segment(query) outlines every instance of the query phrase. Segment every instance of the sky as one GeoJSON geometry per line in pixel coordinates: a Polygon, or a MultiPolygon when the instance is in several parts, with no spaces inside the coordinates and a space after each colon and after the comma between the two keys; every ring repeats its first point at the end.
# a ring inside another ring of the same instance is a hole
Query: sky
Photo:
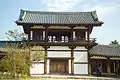
{"type": "Polygon", "coordinates": [[[41,11],[45,11],[62,12],[79,12],[88,11],[92,11],[96,10],[99,20],[104,22],[104,24],[100,27],[94,27],[94,28],[91,34],[91,38],[97,38],[97,42],[100,44],[108,44],[112,41],[114,40],[118,40],[120,43],[120,0],[0,0],[0,34],[0,40],[7,40],[7,38],[5,32],[8,32],[6,31],[16,29],[18,30],[22,32],[23,32],[23,28],[21,26],[17,26],[15,23],[15,22],[18,18],[20,13],[20,9],[26,10],[41,11]]]}

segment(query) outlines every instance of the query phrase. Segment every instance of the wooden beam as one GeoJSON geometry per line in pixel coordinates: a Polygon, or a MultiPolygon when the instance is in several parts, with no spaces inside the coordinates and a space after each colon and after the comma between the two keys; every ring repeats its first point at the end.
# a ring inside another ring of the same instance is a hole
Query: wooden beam
{"type": "Polygon", "coordinates": [[[17,25],[23,25],[21,26],[28,25],[32,25],[33,27],[33,25],[46,26],[93,26],[97,27],[98,26],[102,26],[103,22],[102,22],[98,24],[57,24],[59,23],[54,24],[44,23],[46,24],[42,23],[17,23],[17,25]]]}

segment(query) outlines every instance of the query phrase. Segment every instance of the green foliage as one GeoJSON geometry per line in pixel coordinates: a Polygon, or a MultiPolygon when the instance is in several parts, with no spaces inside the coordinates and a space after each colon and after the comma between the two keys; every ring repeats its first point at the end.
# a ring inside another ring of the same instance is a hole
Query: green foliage
{"type": "Polygon", "coordinates": [[[35,51],[32,51],[31,56],[32,61],[39,61],[44,59],[45,55],[45,54],[42,47],[38,46],[34,46],[33,49],[35,51]]]}
{"type": "Polygon", "coordinates": [[[111,41],[110,45],[119,45],[119,42],[116,40],[112,41],[111,41]]]}
{"type": "Polygon", "coordinates": [[[4,57],[0,60],[0,71],[4,72],[2,73],[6,72],[11,74],[9,75],[13,77],[14,78],[19,76],[23,76],[21,77],[28,75],[29,71],[30,73],[30,69],[32,62],[33,61],[38,61],[43,60],[45,55],[43,49],[42,51],[42,47],[38,46],[33,48],[35,51],[31,52],[32,47],[31,49],[31,47],[26,44],[24,44],[23,43],[22,48],[19,48],[18,44],[6,44],[4,50],[6,52],[4,57]]]}
{"type": "Polygon", "coordinates": [[[29,65],[26,63],[31,61],[28,61],[27,57],[31,57],[29,55],[25,55],[29,53],[28,50],[29,52],[28,48],[27,51],[22,49],[19,49],[18,44],[6,44],[4,50],[5,51],[6,51],[4,58],[2,58],[2,60],[0,62],[0,68],[2,69],[3,67],[3,70],[1,71],[5,72],[5,71],[11,74],[12,77],[15,77],[15,75],[21,75],[22,76],[27,74],[29,70],[30,65],[29,65]]]}

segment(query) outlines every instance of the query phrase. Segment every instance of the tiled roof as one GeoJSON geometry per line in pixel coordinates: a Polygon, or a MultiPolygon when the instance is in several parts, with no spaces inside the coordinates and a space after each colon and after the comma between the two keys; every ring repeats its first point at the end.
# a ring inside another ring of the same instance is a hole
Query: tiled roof
{"type": "Polygon", "coordinates": [[[31,11],[21,10],[19,18],[16,22],[17,24],[24,23],[40,24],[91,24],[100,25],[104,23],[100,21],[99,22],[97,15],[96,16],[96,11],[88,12],[47,12],[35,11],[31,11]]]}
{"type": "Polygon", "coordinates": [[[0,41],[0,48],[4,48],[6,44],[15,44],[13,43],[21,45],[21,42],[23,41],[0,41]]]}
{"type": "Polygon", "coordinates": [[[118,45],[98,45],[96,46],[95,46],[91,49],[89,51],[91,56],[92,55],[96,55],[109,56],[120,56],[120,46],[118,45]]]}
{"type": "Polygon", "coordinates": [[[0,57],[1,59],[1,55],[6,55],[4,53],[6,52],[5,49],[6,46],[7,48],[6,44],[18,44],[18,47],[21,48],[22,41],[0,41],[0,57]]]}

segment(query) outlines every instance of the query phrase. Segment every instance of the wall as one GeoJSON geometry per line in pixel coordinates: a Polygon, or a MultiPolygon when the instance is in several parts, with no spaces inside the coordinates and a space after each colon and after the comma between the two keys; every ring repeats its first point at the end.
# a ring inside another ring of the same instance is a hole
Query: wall
{"type": "MultiPolygon", "coordinates": [[[[33,61],[32,65],[30,69],[30,73],[31,75],[44,74],[44,60],[39,61],[37,62],[38,61],[33,61]]],[[[32,47],[31,51],[32,49],[31,54],[31,59],[33,55],[34,53],[41,54],[45,54],[43,53],[45,52],[40,50],[45,50],[40,46],[36,46],[32,47]]]]}
{"type": "MultiPolygon", "coordinates": [[[[88,56],[87,49],[86,48],[81,46],[77,46],[74,50],[74,74],[88,74],[88,56]]],[[[66,58],[70,58],[71,56],[71,48],[70,50],[68,46],[50,46],[50,48],[48,48],[48,58],[66,58]]],[[[44,63],[33,63],[32,68],[30,70],[31,72],[29,73],[34,74],[44,74],[44,63]]],[[[71,75],[71,59],[69,59],[68,62],[69,75],[70,73],[71,75]]],[[[47,73],[49,73],[50,65],[49,67],[50,61],[49,59],[47,61],[47,66],[48,64],[47,69],[47,73]]],[[[35,48],[35,49],[39,50],[39,47],[35,48]]],[[[33,50],[32,54],[34,52],[33,50]]]]}
{"type": "Polygon", "coordinates": [[[54,58],[52,57],[56,58],[58,57],[61,58],[70,58],[71,56],[71,52],[69,48],[67,47],[69,46],[51,46],[48,50],[48,57],[50,58],[54,58]],[[68,51],[65,51],[66,50],[68,51]]]}
{"type": "Polygon", "coordinates": [[[31,65],[33,66],[30,68],[30,74],[33,75],[44,74],[44,63],[37,62],[39,63],[35,62],[31,65]]]}
{"type": "Polygon", "coordinates": [[[84,47],[79,46],[74,49],[75,50],[74,53],[74,74],[88,74],[88,56],[87,49],[84,47]]]}

